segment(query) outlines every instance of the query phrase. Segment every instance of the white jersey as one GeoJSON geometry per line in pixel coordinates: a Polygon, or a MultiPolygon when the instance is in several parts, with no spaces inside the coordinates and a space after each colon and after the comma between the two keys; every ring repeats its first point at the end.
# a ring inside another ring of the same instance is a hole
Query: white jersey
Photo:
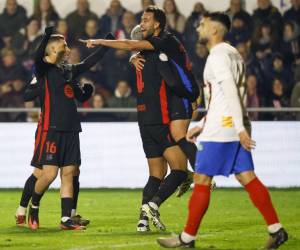
{"type": "Polygon", "coordinates": [[[225,42],[215,45],[211,50],[206,63],[204,71],[204,81],[205,85],[204,90],[205,103],[207,112],[205,117],[200,122],[198,125],[204,128],[198,139],[202,141],[227,142],[239,140],[238,133],[245,129],[243,117],[247,119],[244,104],[246,90],[245,71],[245,66],[242,58],[236,49],[225,42]]]}

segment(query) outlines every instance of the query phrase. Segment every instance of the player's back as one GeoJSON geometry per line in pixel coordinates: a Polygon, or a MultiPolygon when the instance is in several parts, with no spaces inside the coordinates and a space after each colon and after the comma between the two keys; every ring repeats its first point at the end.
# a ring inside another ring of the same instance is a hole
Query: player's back
{"type": "Polygon", "coordinates": [[[140,72],[137,71],[137,99],[138,121],[141,124],[147,125],[154,124],[167,124],[169,121],[169,113],[168,109],[169,95],[169,91],[164,80],[160,74],[159,68],[159,59],[158,54],[152,51],[143,51],[142,54],[146,61],[143,70],[140,72]]]}
{"type": "Polygon", "coordinates": [[[245,85],[246,84],[245,77],[245,66],[242,57],[235,48],[226,43],[220,43],[211,49],[210,54],[207,60],[204,72],[204,79],[205,85],[204,90],[205,100],[207,111],[203,132],[199,138],[200,140],[219,141],[234,141],[239,140],[233,121],[232,115],[230,110],[222,88],[224,87],[221,83],[229,79],[233,81],[238,91],[236,93],[239,97],[241,106],[245,117],[245,122],[247,121],[245,109],[243,103],[245,99],[246,90],[245,85]]]}

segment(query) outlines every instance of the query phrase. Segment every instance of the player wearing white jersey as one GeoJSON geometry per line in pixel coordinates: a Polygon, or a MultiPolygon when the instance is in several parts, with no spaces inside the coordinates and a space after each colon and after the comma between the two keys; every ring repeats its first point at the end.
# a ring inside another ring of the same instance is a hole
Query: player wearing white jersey
{"type": "Polygon", "coordinates": [[[267,225],[270,236],[266,245],[266,249],[276,249],[288,239],[288,235],[280,223],[269,194],[268,190],[255,175],[251,151],[256,143],[250,138],[251,126],[243,102],[245,95],[245,67],[242,58],[235,48],[224,42],[224,37],[230,29],[230,20],[228,16],[218,12],[207,14],[202,20],[198,29],[200,40],[206,43],[210,51],[204,71],[205,91],[205,96],[207,112],[204,118],[193,128],[187,132],[187,141],[197,141],[198,148],[194,181],[195,186],[189,204],[189,213],[187,222],[183,232],[177,236],[169,238],[159,238],[158,243],[164,247],[193,247],[199,226],[209,206],[210,194],[209,189],[213,176],[218,175],[227,176],[234,173],[239,182],[244,186],[249,195],[252,202],[263,216],[267,225]]]}

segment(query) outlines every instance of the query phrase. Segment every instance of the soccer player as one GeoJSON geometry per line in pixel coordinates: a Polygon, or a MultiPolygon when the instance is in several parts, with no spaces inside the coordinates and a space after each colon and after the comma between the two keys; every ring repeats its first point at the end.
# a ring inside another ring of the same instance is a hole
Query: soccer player
{"type": "Polygon", "coordinates": [[[266,246],[267,249],[277,248],[288,239],[288,235],[280,223],[276,212],[273,206],[268,190],[255,175],[251,151],[256,143],[250,138],[250,123],[243,104],[243,98],[246,92],[245,84],[245,66],[241,56],[236,49],[224,42],[224,37],[230,29],[230,20],[228,16],[222,13],[216,12],[207,15],[203,18],[197,31],[202,42],[206,42],[210,52],[204,71],[205,93],[207,104],[207,114],[196,126],[188,131],[187,139],[192,142],[199,135],[196,166],[194,178],[194,189],[190,199],[188,218],[184,230],[180,235],[164,239],[159,237],[158,242],[161,246],[170,248],[181,247],[193,247],[199,226],[208,208],[210,199],[210,186],[213,176],[218,175],[228,176],[234,174],[239,182],[244,186],[252,202],[256,206],[266,222],[270,236],[266,246]]]}
{"type": "MultiPolygon", "coordinates": [[[[24,226],[26,223],[26,211],[33,192],[36,181],[41,176],[42,172],[42,167],[37,161],[37,159],[33,159],[31,164],[34,168],[33,172],[28,178],[25,183],[22,193],[19,206],[17,209],[15,217],[17,226],[24,226]]],[[[73,201],[73,205],[71,213],[71,218],[75,224],[78,224],[84,226],[89,225],[90,221],[81,217],[80,215],[76,213],[77,204],[79,193],[79,188],[80,184],[79,181],[79,177],[80,171],[78,166],[75,172],[73,178],[73,184],[74,192],[73,201]]],[[[40,93],[40,86],[37,80],[35,76],[27,86],[24,95],[24,102],[32,101],[38,97],[40,93]]],[[[74,86],[77,87],[78,89],[76,98],[79,102],[83,102],[89,99],[94,89],[85,84],[80,89],[78,83],[74,86]]],[[[37,143],[37,137],[41,132],[41,123],[39,122],[36,130],[35,137],[37,143]]]]}
{"type": "Polygon", "coordinates": [[[31,229],[35,230],[39,228],[39,221],[38,214],[40,201],[43,194],[56,177],[60,167],[61,185],[61,204],[62,214],[60,228],[70,230],[80,230],[85,228],[71,221],[71,212],[73,204],[73,177],[77,167],[81,164],[79,140],[79,132],[81,132],[81,127],[76,105],[74,98],[79,93],[74,79],[98,62],[104,55],[108,49],[103,47],[99,49],[78,64],[72,65],[64,63],[70,51],[64,37],[53,33],[53,27],[47,27],[41,43],[36,51],[35,60],[35,68],[37,80],[40,84],[40,93],[42,113],[41,126],[41,132],[38,136],[33,158],[36,159],[43,168],[41,176],[37,179],[32,196],[32,203],[29,210],[28,224],[31,229]]]}
{"type": "MultiPolygon", "coordinates": [[[[97,45],[102,45],[117,49],[136,51],[149,50],[149,51],[164,52],[177,69],[181,77],[185,87],[191,91],[196,97],[199,96],[199,89],[191,70],[191,66],[185,49],[181,42],[172,34],[166,31],[165,32],[166,16],[163,10],[155,6],[148,6],[143,14],[140,25],[142,30],[142,35],[145,40],[128,40],[126,39],[111,41],[103,39],[89,40],[79,40],[82,42],[86,43],[88,47],[93,47],[97,45]]],[[[191,103],[188,99],[179,97],[176,95],[172,95],[172,99],[169,106],[170,116],[170,128],[172,136],[189,160],[193,169],[195,164],[196,146],[186,140],[186,135],[192,114],[193,109],[192,108],[191,103]]],[[[192,181],[192,176],[189,177],[186,182],[181,185],[181,190],[178,191],[178,197],[187,191],[192,181]]],[[[155,181],[149,180],[149,185],[155,185],[155,181]]],[[[142,66],[137,69],[141,70],[142,66]]]]}

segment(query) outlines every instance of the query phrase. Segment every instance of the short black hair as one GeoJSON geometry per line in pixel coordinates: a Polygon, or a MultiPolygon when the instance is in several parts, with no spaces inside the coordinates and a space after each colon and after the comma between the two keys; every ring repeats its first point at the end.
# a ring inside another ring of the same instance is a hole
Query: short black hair
{"type": "Polygon", "coordinates": [[[166,16],[164,10],[154,5],[152,5],[148,6],[145,10],[145,12],[149,12],[154,14],[154,19],[158,22],[159,22],[161,30],[164,30],[166,26],[166,16]]]}
{"type": "Polygon", "coordinates": [[[218,22],[222,24],[226,27],[227,31],[230,31],[231,26],[231,22],[229,16],[226,14],[222,12],[212,12],[210,13],[208,12],[204,14],[204,17],[209,18],[213,21],[214,21],[218,22]]]}

